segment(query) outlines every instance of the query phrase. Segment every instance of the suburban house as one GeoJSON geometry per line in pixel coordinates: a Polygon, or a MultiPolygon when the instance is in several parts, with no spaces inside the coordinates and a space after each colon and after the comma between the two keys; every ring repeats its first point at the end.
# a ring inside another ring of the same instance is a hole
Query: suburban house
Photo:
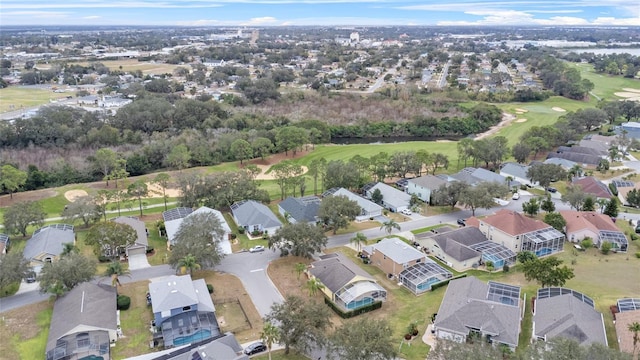
{"type": "Polygon", "coordinates": [[[488,240],[478,228],[469,225],[469,226],[453,229],[446,227],[435,229],[430,232],[416,234],[415,240],[431,254],[449,266],[460,272],[476,267],[491,260],[491,262],[495,268],[502,268],[505,264],[508,265],[514,264],[516,260],[516,253],[503,245],[488,240]]]}
{"type": "Polygon", "coordinates": [[[608,346],[607,341],[603,316],[600,312],[596,311],[594,301],[585,295],[570,289],[554,287],[538,289],[533,308],[533,339],[547,341],[557,337],[569,339],[576,341],[581,345],[589,345],[593,343],[598,343],[608,346]]]}
{"type": "Polygon", "coordinates": [[[573,180],[572,183],[573,186],[580,186],[584,193],[593,196],[597,199],[609,199],[613,196],[608,186],[592,176],[588,176],[586,177],[578,178],[573,180]]]}
{"type": "Polygon", "coordinates": [[[508,184],[506,177],[494,172],[481,168],[468,167],[463,169],[459,172],[450,176],[453,178],[453,179],[464,182],[470,185],[474,185],[480,182],[495,182],[501,184],[513,186],[518,186],[521,184],[516,181],[512,181],[508,184]]]}
{"type": "Polygon", "coordinates": [[[465,342],[469,336],[477,336],[495,345],[499,344],[507,346],[513,350],[517,347],[520,330],[521,314],[520,287],[490,281],[486,284],[475,277],[471,276],[450,281],[447,288],[434,322],[433,327],[437,338],[450,340],[461,343],[465,342]]]}
{"type": "Polygon", "coordinates": [[[282,224],[275,214],[265,205],[259,202],[252,200],[244,200],[231,205],[231,210],[234,220],[238,226],[243,228],[249,233],[263,233],[272,234],[283,225],[282,224]]]}
{"type": "Polygon", "coordinates": [[[175,236],[184,220],[185,219],[196,214],[206,213],[210,213],[217,218],[220,223],[223,233],[218,240],[212,237],[212,241],[217,243],[222,253],[227,254],[231,254],[232,252],[230,240],[231,229],[220,211],[203,206],[194,211],[189,208],[178,208],[167,211],[163,213],[163,218],[173,220],[165,221],[165,226],[167,234],[168,244],[170,246],[176,244],[175,236]]]}
{"type": "Polygon", "coordinates": [[[566,151],[562,152],[550,152],[547,156],[547,160],[553,158],[557,158],[561,159],[568,160],[575,164],[575,163],[579,164],[583,166],[597,166],[602,159],[602,157],[595,155],[576,152],[570,151],[566,151]]]}
{"type": "Polygon", "coordinates": [[[318,196],[310,196],[295,198],[297,197],[289,197],[278,204],[279,213],[290,223],[307,223],[314,224],[318,222],[319,220],[317,216],[321,201],[321,200],[318,196]]]}
{"type": "Polygon", "coordinates": [[[131,245],[126,248],[126,253],[127,257],[134,255],[139,255],[141,254],[146,256],[146,252],[148,244],[148,235],[145,223],[134,217],[120,216],[111,220],[117,223],[128,225],[134,229],[137,235],[137,240],[131,245]]]}
{"type": "Polygon", "coordinates": [[[377,190],[381,193],[382,197],[381,205],[385,208],[393,212],[398,212],[410,208],[411,195],[397,189],[384,183],[378,182],[371,186],[367,186],[364,192],[366,197],[371,201],[375,191],[377,190]]]}
{"type": "Polygon", "coordinates": [[[56,300],[54,304],[46,347],[46,360],[110,359],[110,345],[117,341],[118,333],[118,324],[116,302],[117,295],[115,287],[85,282],[80,284],[67,293],[56,300]]]}
{"type": "Polygon", "coordinates": [[[581,212],[570,210],[564,210],[559,212],[566,221],[565,233],[568,240],[575,243],[583,240],[587,237],[591,238],[595,246],[600,247],[606,241],[610,242],[612,246],[612,250],[622,252],[627,252],[628,240],[625,234],[613,222],[609,216],[595,212],[581,212]]]}
{"type": "Polygon", "coordinates": [[[520,213],[511,210],[501,209],[494,214],[482,219],[478,219],[478,227],[488,240],[495,242],[504,246],[516,253],[523,251],[530,251],[535,253],[539,257],[556,253],[562,251],[565,235],[544,222],[530,218],[520,213]]]}
{"type": "Polygon", "coordinates": [[[515,181],[519,183],[524,185],[528,185],[532,186],[537,185],[537,182],[533,184],[527,175],[529,166],[516,163],[508,162],[510,163],[504,163],[500,169],[500,175],[506,178],[511,177],[515,181]]]}
{"type": "Polygon", "coordinates": [[[633,354],[634,348],[633,339],[634,335],[633,332],[629,331],[629,325],[635,322],[640,323],[640,298],[624,298],[617,301],[618,312],[614,314],[615,326],[619,347],[620,351],[633,354]]]}
{"type": "Polygon", "coordinates": [[[560,165],[563,169],[568,170],[572,168],[573,166],[578,165],[578,163],[570,160],[556,157],[552,157],[547,159],[542,163],[549,164],[553,164],[560,165]]]}
{"type": "Polygon", "coordinates": [[[7,249],[9,245],[9,239],[8,235],[1,233],[0,234],[0,254],[5,254],[7,253],[7,249]]]}
{"type": "Polygon", "coordinates": [[[426,175],[408,180],[407,190],[406,188],[407,193],[411,195],[415,195],[423,201],[429,203],[431,199],[432,193],[436,190],[441,186],[447,183],[447,181],[438,176],[430,175],[426,175]]]}
{"type": "Polygon", "coordinates": [[[245,355],[242,347],[237,340],[233,333],[227,332],[225,334],[186,346],[168,349],[127,358],[126,360],[210,360],[214,359],[235,360],[249,360],[249,356],[245,355]]]}
{"type": "Polygon", "coordinates": [[[343,188],[335,188],[327,190],[323,193],[323,197],[328,196],[345,196],[350,200],[356,202],[360,206],[361,210],[360,215],[356,216],[356,221],[365,221],[378,216],[382,216],[383,207],[368,200],[343,188]]]}
{"type": "Polygon", "coordinates": [[[612,180],[611,183],[616,189],[618,193],[618,197],[623,204],[629,205],[627,199],[629,192],[635,189],[638,191],[640,190],[640,183],[635,183],[631,181],[627,180],[612,180]]]}
{"type": "Polygon", "coordinates": [[[333,253],[320,256],[320,260],[313,262],[310,266],[307,271],[310,277],[318,280],[324,285],[323,292],[328,299],[339,308],[346,311],[351,311],[379,301],[385,301],[387,293],[385,289],[378,284],[375,279],[345,256],[340,253],[333,253]]]}
{"type": "Polygon", "coordinates": [[[407,243],[396,237],[385,238],[374,244],[363,247],[362,254],[370,259],[372,264],[380,268],[389,277],[397,278],[401,271],[411,266],[426,260],[426,255],[407,243]]]}
{"type": "Polygon", "coordinates": [[[43,227],[35,231],[30,239],[26,243],[23,252],[24,258],[30,261],[30,267],[31,265],[37,274],[46,263],[50,263],[58,259],[62,252],[65,243],[75,244],[74,226],[66,224],[51,224],[43,227]]]}
{"type": "Polygon", "coordinates": [[[220,332],[215,313],[215,309],[204,279],[192,280],[189,275],[181,276],[172,275],[149,283],[149,291],[156,332],[154,336],[154,341],[162,344],[166,348],[188,344],[219,336],[220,332]]]}

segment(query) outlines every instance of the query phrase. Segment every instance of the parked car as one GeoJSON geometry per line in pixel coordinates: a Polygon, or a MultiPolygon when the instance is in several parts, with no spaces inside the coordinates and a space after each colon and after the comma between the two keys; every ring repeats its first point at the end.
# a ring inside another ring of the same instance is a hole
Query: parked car
{"type": "Polygon", "coordinates": [[[555,193],[557,192],[557,189],[553,187],[547,187],[547,189],[546,189],[548,192],[555,193]]]}
{"type": "Polygon", "coordinates": [[[517,192],[513,194],[512,199],[513,200],[518,200],[520,197],[519,193],[517,192]]]}
{"type": "Polygon", "coordinates": [[[30,271],[25,277],[25,281],[28,283],[34,283],[36,280],[36,273],[34,271],[30,271]]]}
{"type": "Polygon", "coordinates": [[[635,233],[640,233],[640,223],[639,225],[635,227],[635,233]]]}
{"type": "Polygon", "coordinates": [[[412,215],[412,211],[409,209],[404,209],[400,211],[402,214],[407,215],[412,215]]]}
{"type": "Polygon", "coordinates": [[[457,219],[457,224],[462,226],[466,226],[466,224],[465,219],[457,219]]]}
{"type": "Polygon", "coordinates": [[[253,355],[267,350],[267,349],[266,345],[262,342],[257,342],[249,345],[244,349],[244,353],[247,355],[253,355]]]}
{"type": "Polygon", "coordinates": [[[249,252],[253,253],[257,252],[261,252],[265,250],[265,247],[261,245],[257,245],[249,249],[249,252]]]}

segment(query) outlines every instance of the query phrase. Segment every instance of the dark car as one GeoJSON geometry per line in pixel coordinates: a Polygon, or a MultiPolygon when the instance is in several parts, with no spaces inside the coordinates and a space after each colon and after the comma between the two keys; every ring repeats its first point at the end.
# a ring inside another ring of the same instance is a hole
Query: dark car
{"type": "Polygon", "coordinates": [[[266,345],[262,342],[257,342],[249,345],[244,349],[244,353],[247,355],[251,355],[259,353],[267,350],[267,349],[266,345]]]}
{"type": "Polygon", "coordinates": [[[547,187],[547,189],[546,189],[548,192],[555,193],[557,192],[557,189],[553,187],[547,187]]]}
{"type": "Polygon", "coordinates": [[[25,281],[28,283],[34,283],[36,280],[36,273],[34,271],[30,271],[25,277],[25,281]]]}
{"type": "Polygon", "coordinates": [[[466,226],[466,224],[465,219],[457,219],[457,224],[462,226],[466,226]]]}

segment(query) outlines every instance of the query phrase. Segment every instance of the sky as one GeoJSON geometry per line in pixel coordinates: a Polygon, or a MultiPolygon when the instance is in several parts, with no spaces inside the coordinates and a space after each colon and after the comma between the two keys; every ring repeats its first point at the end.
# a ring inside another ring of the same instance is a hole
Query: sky
{"type": "Polygon", "coordinates": [[[548,26],[579,25],[626,26],[640,26],[640,0],[402,0],[167,0],[0,0],[0,26],[20,25],[139,25],[188,26],[268,26],[343,25],[365,26],[388,25],[470,25],[485,26],[508,25],[543,25],[548,26]]]}

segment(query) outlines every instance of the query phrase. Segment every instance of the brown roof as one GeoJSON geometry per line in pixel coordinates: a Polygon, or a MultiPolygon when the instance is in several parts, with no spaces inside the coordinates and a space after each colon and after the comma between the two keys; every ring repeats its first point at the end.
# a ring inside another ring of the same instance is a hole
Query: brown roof
{"type": "Polygon", "coordinates": [[[586,194],[590,194],[595,196],[598,198],[605,198],[610,199],[612,195],[608,187],[594,177],[584,177],[584,178],[573,180],[572,183],[574,185],[580,185],[582,189],[586,194]]]}
{"type": "Polygon", "coordinates": [[[510,210],[502,209],[494,214],[483,219],[480,221],[490,225],[510,235],[514,236],[548,228],[552,227],[551,226],[541,221],[530,218],[520,213],[510,210]]]}
{"type": "Polygon", "coordinates": [[[470,226],[472,227],[479,228],[479,223],[480,225],[479,219],[474,216],[472,216],[465,220],[465,222],[466,226],[470,226]]]}
{"type": "Polygon", "coordinates": [[[602,230],[612,231],[616,231],[620,232],[620,230],[613,222],[609,216],[595,212],[581,212],[570,210],[564,210],[560,212],[566,222],[566,232],[570,233],[587,228],[596,233],[602,230]]]}
{"type": "Polygon", "coordinates": [[[634,346],[633,345],[633,333],[627,329],[629,325],[635,322],[640,322],[640,310],[636,310],[632,311],[626,311],[615,314],[615,326],[618,339],[619,343],[619,347],[620,351],[628,353],[633,353],[634,346]]]}

